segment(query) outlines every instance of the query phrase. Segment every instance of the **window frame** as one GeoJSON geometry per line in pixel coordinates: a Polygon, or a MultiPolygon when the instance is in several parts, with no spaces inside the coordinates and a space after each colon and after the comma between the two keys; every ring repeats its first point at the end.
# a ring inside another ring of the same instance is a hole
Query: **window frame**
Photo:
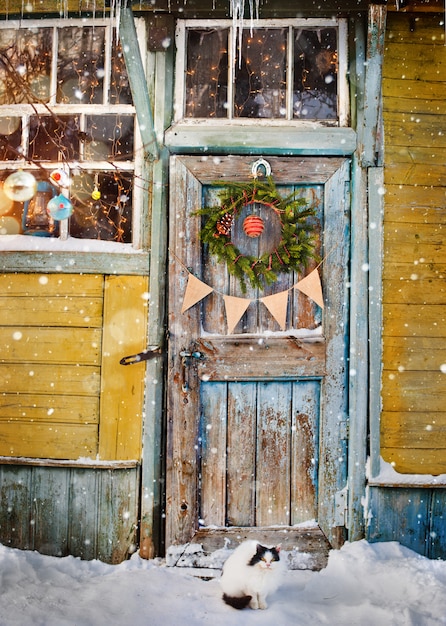
{"type": "MultiPolygon", "coordinates": [[[[110,274],[110,266],[113,272],[129,274],[147,272],[148,253],[147,228],[147,191],[144,184],[133,184],[132,195],[132,243],[124,243],[111,241],[65,237],[62,227],[59,237],[35,237],[27,235],[1,235],[0,240],[0,251],[6,258],[2,268],[28,272],[31,267],[36,271],[49,271],[58,270],[70,273],[103,271],[110,274]],[[70,254],[70,265],[65,262],[66,253],[70,254]],[[110,263],[110,253],[114,256],[110,263]]],[[[48,115],[49,111],[57,115],[75,115],[86,120],[87,116],[111,114],[132,115],[134,122],[133,160],[105,161],[68,161],[62,165],[82,167],[82,169],[100,173],[117,169],[125,173],[133,173],[134,180],[144,180],[144,150],[138,123],[135,104],[109,104],[106,85],[105,82],[102,104],[57,103],[53,83],[49,103],[0,105],[1,116],[19,116],[27,123],[31,115],[48,115]]],[[[52,77],[54,82],[54,67],[57,60],[57,52],[54,48],[54,34],[57,28],[72,26],[106,27],[106,40],[105,61],[110,65],[113,30],[117,25],[113,18],[96,18],[88,21],[77,19],[70,20],[58,19],[15,21],[0,22],[1,30],[18,28],[34,29],[53,28],[52,77]]],[[[23,158],[12,161],[0,161],[0,170],[13,171],[23,169],[32,173],[44,170],[48,172],[61,167],[61,161],[39,161],[38,165],[23,158]]],[[[135,22],[140,47],[145,42],[146,28],[144,19],[138,18],[135,22]]],[[[22,137],[29,129],[22,129],[22,137]]],[[[146,55],[141,54],[143,65],[146,55]]]]}
{"type": "MultiPolygon", "coordinates": [[[[176,51],[174,105],[174,124],[205,125],[225,125],[250,126],[258,124],[272,126],[302,126],[310,124],[314,127],[347,127],[349,123],[349,93],[347,77],[348,46],[347,35],[347,20],[343,18],[297,18],[293,20],[275,19],[256,19],[244,21],[244,28],[248,30],[252,28],[289,28],[288,42],[293,28],[306,28],[329,27],[338,29],[338,120],[304,120],[291,117],[290,105],[288,101],[286,118],[258,118],[234,117],[232,113],[233,106],[232,81],[228,80],[228,93],[231,98],[231,106],[227,117],[211,118],[201,118],[185,117],[186,87],[187,29],[199,28],[228,29],[229,33],[228,49],[229,63],[232,78],[235,64],[232,41],[236,34],[233,20],[195,20],[187,19],[178,21],[175,35],[176,51]]],[[[288,45],[287,60],[287,100],[290,100],[293,50],[288,45]]]]}

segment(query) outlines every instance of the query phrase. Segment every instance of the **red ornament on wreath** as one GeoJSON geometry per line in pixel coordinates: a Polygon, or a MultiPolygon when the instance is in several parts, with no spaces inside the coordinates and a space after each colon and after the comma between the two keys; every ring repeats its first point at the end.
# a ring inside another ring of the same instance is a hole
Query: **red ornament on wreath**
{"type": "Polygon", "coordinates": [[[243,229],[246,235],[251,238],[256,238],[260,236],[264,230],[265,226],[264,221],[260,216],[250,214],[252,215],[247,216],[243,222],[243,229]]]}

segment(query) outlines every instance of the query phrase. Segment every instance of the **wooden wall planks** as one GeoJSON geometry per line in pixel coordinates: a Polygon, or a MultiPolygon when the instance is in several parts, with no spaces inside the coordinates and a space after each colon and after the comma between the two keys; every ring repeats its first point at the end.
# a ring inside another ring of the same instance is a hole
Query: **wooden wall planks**
{"type": "Polygon", "coordinates": [[[101,364],[101,395],[100,404],[101,424],[99,434],[99,455],[101,459],[139,460],[141,456],[142,436],[142,421],[144,390],[144,362],[127,368],[120,365],[120,360],[127,355],[138,354],[147,347],[147,328],[148,280],[147,276],[108,276],[105,284],[102,357],[101,364]]]}
{"type": "Polygon", "coordinates": [[[15,456],[61,459],[96,456],[98,449],[99,400],[101,374],[100,365],[104,277],[98,275],[84,276],[3,274],[0,278],[1,293],[0,304],[1,317],[0,372],[3,393],[0,411],[0,455],[15,456]]]}
{"type": "Polygon", "coordinates": [[[0,511],[0,541],[4,545],[22,549],[37,550],[42,553],[54,556],[74,555],[86,559],[96,558],[109,563],[118,563],[125,559],[134,548],[138,516],[138,489],[140,468],[110,469],[0,465],[0,497],[2,504],[0,511]]]}
{"type": "Polygon", "coordinates": [[[446,360],[445,338],[446,334],[446,290],[444,280],[446,265],[444,190],[446,183],[446,137],[442,131],[446,120],[444,68],[446,61],[443,24],[437,15],[419,15],[414,22],[410,16],[399,13],[389,15],[385,49],[383,77],[383,102],[385,137],[385,186],[383,296],[383,361],[381,433],[381,455],[401,473],[437,474],[446,472],[446,379],[442,370],[446,360]]]}
{"type": "Polygon", "coordinates": [[[367,538],[369,542],[384,541],[396,541],[416,552],[432,559],[444,559],[446,552],[446,536],[444,514],[446,503],[446,490],[433,488],[408,488],[402,487],[382,488],[370,487],[369,507],[373,512],[367,530],[367,538]]]}
{"type": "Polygon", "coordinates": [[[5,274],[0,276],[0,377],[2,383],[0,401],[0,456],[14,456],[55,459],[76,459],[83,457],[113,460],[140,460],[141,442],[144,372],[144,365],[124,369],[119,363],[121,357],[142,351],[146,345],[148,277],[136,276],[5,274]]]}

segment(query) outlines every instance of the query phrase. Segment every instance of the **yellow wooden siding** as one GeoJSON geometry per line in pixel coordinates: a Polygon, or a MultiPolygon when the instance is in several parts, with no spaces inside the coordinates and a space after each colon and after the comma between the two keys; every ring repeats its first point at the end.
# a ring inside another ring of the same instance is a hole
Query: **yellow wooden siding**
{"type": "Polygon", "coordinates": [[[383,294],[383,364],[381,434],[381,455],[401,473],[437,474],[446,472],[446,373],[442,373],[446,362],[446,215],[445,211],[446,161],[446,52],[443,23],[435,16],[418,16],[415,22],[402,13],[389,15],[383,73],[383,97],[385,140],[385,188],[383,294]]]}
{"type": "Polygon", "coordinates": [[[107,279],[104,301],[103,349],[102,354],[101,421],[99,448],[100,459],[113,459],[117,458],[122,460],[139,459],[141,455],[142,437],[142,420],[144,389],[144,374],[145,368],[143,363],[123,367],[119,362],[122,357],[137,354],[146,349],[148,287],[148,278],[140,276],[111,276],[107,279]]]}
{"type": "Polygon", "coordinates": [[[103,10],[106,4],[105,0],[26,0],[26,3],[22,0],[6,0],[6,3],[1,2],[0,10],[0,14],[15,15],[13,14],[25,15],[30,18],[34,12],[36,15],[47,14],[51,14],[64,15],[69,13],[89,12],[94,11],[97,15],[97,12],[103,10]]]}
{"type": "Polygon", "coordinates": [[[0,374],[2,392],[0,396],[0,455],[58,459],[75,459],[83,457],[117,460],[140,459],[140,452],[144,367],[123,368],[118,361],[137,346],[139,351],[145,347],[147,278],[49,274],[45,275],[5,274],[0,277],[0,374]],[[110,422],[116,421],[118,414],[120,423],[131,423],[129,445],[119,445],[108,437],[108,444],[100,446],[101,430],[108,432],[110,422]],[[113,407],[104,407],[104,418],[100,415],[101,394],[114,395],[109,389],[114,380],[121,381],[120,368],[131,370],[124,378],[129,388],[119,387],[123,399],[113,407]],[[109,335],[120,336],[120,355],[116,351],[109,335]],[[110,385],[104,381],[104,376],[111,376],[110,385]],[[139,296],[131,301],[129,296],[137,292],[139,296]],[[139,442],[135,441],[135,431],[139,431],[139,442]],[[125,298],[117,297],[124,288],[125,298]],[[129,311],[128,300],[132,303],[129,311]]]}

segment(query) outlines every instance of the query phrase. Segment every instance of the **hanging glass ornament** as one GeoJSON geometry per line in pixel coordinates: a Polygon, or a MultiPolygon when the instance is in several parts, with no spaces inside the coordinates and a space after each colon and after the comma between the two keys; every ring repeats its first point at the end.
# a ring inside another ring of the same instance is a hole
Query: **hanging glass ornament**
{"type": "Polygon", "coordinates": [[[67,172],[62,169],[57,169],[52,171],[50,175],[50,180],[55,184],[60,187],[67,188],[71,185],[71,181],[67,172]]]}
{"type": "Polygon", "coordinates": [[[51,199],[48,203],[47,208],[49,212],[53,219],[58,221],[66,219],[72,215],[73,211],[73,206],[69,199],[60,193],[59,195],[51,199]]]}
{"type": "Polygon", "coordinates": [[[34,176],[30,173],[22,170],[18,170],[7,177],[3,185],[3,191],[8,198],[15,201],[24,202],[31,199],[35,194],[37,190],[37,182],[34,176]]]}
{"type": "Polygon", "coordinates": [[[95,201],[99,200],[101,196],[101,192],[99,191],[98,184],[98,174],[95,174],[95,177],[94,188],[91,194],[92,199],[95,201]]]}

